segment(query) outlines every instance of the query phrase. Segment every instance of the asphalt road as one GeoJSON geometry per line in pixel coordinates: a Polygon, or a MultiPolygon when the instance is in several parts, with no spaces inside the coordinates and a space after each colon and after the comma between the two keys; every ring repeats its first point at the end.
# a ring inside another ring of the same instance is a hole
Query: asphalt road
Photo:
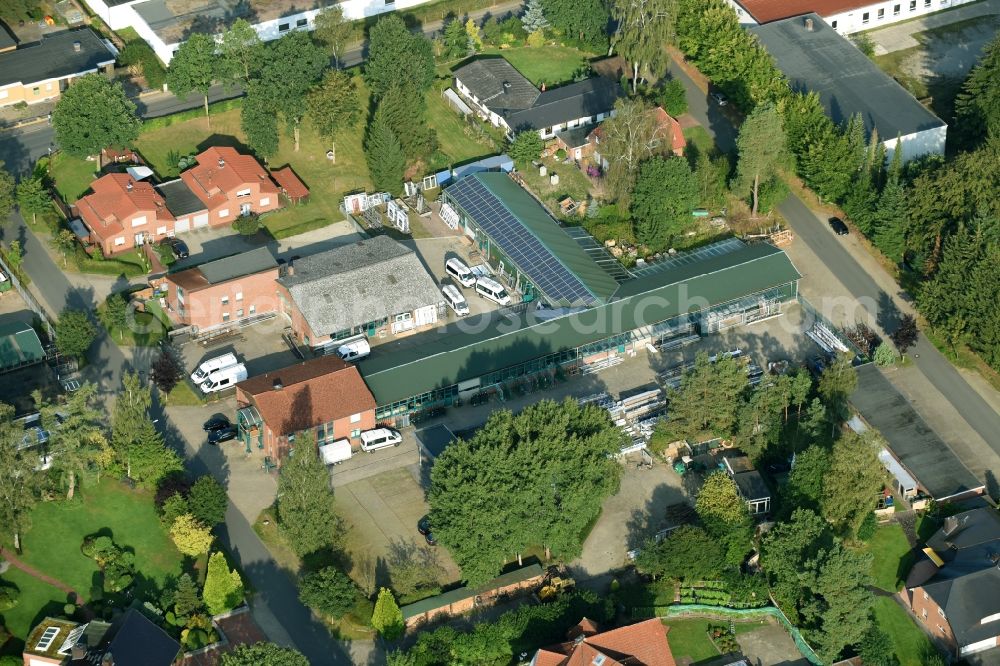
{"type": "MultiPolygon", "coordinates": [[[[809,247],[837,277],[852,296],[863,304],[873,302],[875,311],[870,312],[885,330],[892,331],[900,315],[891,295],[885,292],[854,258],[828,227],[827,222],[815,214],[793,193],[777,207],[799,240],[809,247]]],[[[1000,455],[1000,416],[969,384],[949,361],[920,333],[916,346],[907,352],[915,365],[946,398],[960,415],[1000,455]]],[[[710,100],[673,61],[669,71],[684,84],[689,102],[689,113],[713,135],[719,148],[726,151],[734,151],[737,132],[715,102],[710,100]]]]}

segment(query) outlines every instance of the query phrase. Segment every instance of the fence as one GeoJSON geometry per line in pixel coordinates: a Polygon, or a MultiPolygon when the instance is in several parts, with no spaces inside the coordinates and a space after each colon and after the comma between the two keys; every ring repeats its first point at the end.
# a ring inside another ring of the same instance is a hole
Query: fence
{"type": "Polygon", "coordinates": [[[842,344],[848,349],[855,354],[862,363],[869,361],[868,357],[860,351],[857,347],[847,336],[843,334],[842,330],[834,325],[815,309],[815,307],[799,293],[797,299],[804,312],[813,319],[813,328],[820,327],[832,335],[842,344]]]}
{"type": "Polygon", "coordinates": [[[50,341],[55,338],[53,325],[47,313],[40,305],[26,288],[22,284],[3,258],[0,255],[0,266],[22,298],[31,310],[38,316],[45,326],[45,331],[47,336],[50,341]]]}

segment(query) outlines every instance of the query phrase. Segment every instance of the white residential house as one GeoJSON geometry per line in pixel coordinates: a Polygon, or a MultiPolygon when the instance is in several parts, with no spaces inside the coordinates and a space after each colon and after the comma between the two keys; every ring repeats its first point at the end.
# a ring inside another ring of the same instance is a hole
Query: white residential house
{"type": "Polygon", "coordinates": [[[903,21],[966,4],[976,0],[883,0],[877,3],[866,0],[788,0],[782,3],[771,0],[726,0],[736,12],[742,25],[753,26],[811,13],[815,13],[840,34],[847,35],[903,21]]]}

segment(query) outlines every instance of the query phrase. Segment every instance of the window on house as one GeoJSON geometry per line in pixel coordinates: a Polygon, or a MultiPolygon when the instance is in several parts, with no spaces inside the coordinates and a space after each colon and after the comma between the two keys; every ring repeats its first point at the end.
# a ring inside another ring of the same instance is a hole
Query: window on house
{"type": "Polygon", "coordinates": [[[34,87],[32,90],[33,94],[37,96],[38,95],[40,94],[40,88],[38,87],[34,87]]]}
{"type": "Polygon", "coordinates": [[[238,318],[242,318],[244,315],[244,310],[242,309],[237,309],[236,314],[236,315],[238,318]]]}
{"type": "Polygon", "coordinates": [[[359,429],[352,429],[350,433],[350,437],[353,439],[360,437],[361,430],[359,429]]]}
{"type": "Polygon", "coordinates": [[[290,27],[290,23],[281,23],[283,24],[279,24],[278,28],[279,32],[281,32],[288,31],[290,27]]]}
{"type": "Polygon", "coordinates": [[[884,7],[877,10],[877,18],[880,20],[884,19],[885,13],[884,7]]]}
{"type": "Polygon", "coordinates": [[[230,213],[229,209],[221,209],[218,214],[220,218],[224,218],[228,217],[230,213]]]}
{"type": "Polygon", "coordinates": [[[248,311],[250,315],[253,315],[255,313],[255,309],[256,309],[254,305],[251,305],[248,311]]]}
{"type": "Polygon", "coordinates": [[[867,24],[869,22],[870,18],[870,13],[868,12],[864,12],[862,18],[862,22],[863,24],[867,24]]]}
{"type": "Polygon", "coordinates": [[[225,322],[229,321],[230,317],[230,313],[225,311],[222,315],[222,321],[225,322]]]}
{"type": "Polygon", "coordinates": [[[46,85],[46,89],[47,91],[51,91],[52,89],[52,83],[47,83],[46,85]]]}
{"type": "Polygon", "coordinates": [[[932,3],[932,0],[924,0],[924,7],[926,8],[930,8],[932,3]]]}
{"type": "Polygon", "coordinates": [[[235,300],[239,301],[243,300],[243,293],[242,291],[238,291],[235,295],[235,300]]]}
{"type": "Polygon", "coordinates": [[[911,0],[909,4],[909,11],[915,11],[917,4],[916,0],[911,0]]]}
{"type": "Polygon", "coordinates": [[[156,232],[157,235],[166,235],[167,233],[167,229],[166,225],[161,227],[157,227],[156,232]]]}
{"type": "Polygon", "coordinates": [[[926,620],[928,616],[927,610],[928,609],[924,608],[921,613],[923,621],[924,620],[926,620]]]}
{"type": "Polygon", "coordinates": [[[125,244],[125,240],[124,237],[119,237],[115,239],[114,244],[116,246],[121,246],[125,244]]]}
{"type": "Polygon", "coordinates": [[[8,97],[8,93],[9,94],[7,90],[0,90],[0,99],[4,99],[8,97]]]}
{"type": "Polygon", "coordinates": [[[893,7],[893,15],[899,15],[900,11],[900,5],[896,3],[893,7]]]}
{"type": "Polygon", "coordinates": [[[269,206],[270,202],[270,201],[269,197],[264,197],[260,199],[260,204],[259,202],[260,207],[264,207],[269,206]]]}
{"type": "Polygon", "coordinates": [[[925,600],[925,601],[929,599],[929,596],[927,592],[925,591],[923,591],[923,600],[925,600]]]}
{"type": "Polygon", "coordinates": [[[239,198],[248,197],[251,193],[251,189],[247,188],[248,189],[238,190],[236,196],[239,198]]]}
{"type": "Polygon", "coordinates": [[[357,423],[361,421],[361,414],[359,413],[355,413],[357,414],[352,414],[350,418],[350,423],[357,423]]]}
{"type": "Polygon", "coordinates": [[[836,31],[838,22],[835,19],[833,22],[832,20],[831,27],[836,31]]]}
{"type": "Polygon", "coordinates": [[[946,617],[944,612],[939,606],[937,609],[938,614],[943,618],[946,617]]]}
{"type": "Polygon", "coordinates": [[[296,25],[298,27],[303,27],[307,26],[308,22],[308,19],[304,18],[302,18],[297,20],[296,25]]]}
{"type": "Polygon", "coordinates": [[[224,305],[228,304],[229,302],[229,297],[227,296],[222,296],[221,299],[221,304],[224,305]]]}

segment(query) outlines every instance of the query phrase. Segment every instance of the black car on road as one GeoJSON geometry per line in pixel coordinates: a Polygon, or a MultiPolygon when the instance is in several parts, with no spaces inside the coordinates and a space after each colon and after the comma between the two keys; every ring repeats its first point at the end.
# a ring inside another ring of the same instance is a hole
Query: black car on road
{"type": "Polygon", "coordinates": [[[208,443],[214,445],[235,439],[238,434],[237,428],[231,424],[219,429],[213,430],[208,433],[208,443]]]}
{"type": "Polygon", "coordinates": [[[849,235],[849,229],[842,219],[838,217],[831,217],[828,221],[831,228],[837,235],[849,235]]]}

